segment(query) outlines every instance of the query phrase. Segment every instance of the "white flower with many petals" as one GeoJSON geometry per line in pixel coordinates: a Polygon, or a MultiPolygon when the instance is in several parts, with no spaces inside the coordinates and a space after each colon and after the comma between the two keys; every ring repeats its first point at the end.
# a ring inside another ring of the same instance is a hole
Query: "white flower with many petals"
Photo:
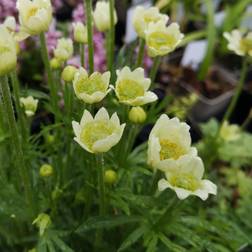
{"type": "Polygon", "coordinates": [[[29,97],[21,97],[20,100],[20,104],[23,108],[24,106],[25,114],[29,117],[30,117],[34,115],[37,109],[38,105],[38,99],[35,99],[31,96],[27,96],[29,97]]]}
{"type": "Polygon", "coordinates": [[[71,39],[67,38],[62,38],[58,40],[57,43],[56,49],[54,51],[54,56],[58,59],[62,61],[66,61],[72,57],[73,53],[73,43],[71,39]]]}
{"type": "Polygon", "coordinates": [[[237,30],[234,30],[230,33],[226,32],[224,33],[224,37],[227,39],[228,43],[228,49],[235,52],[236,54],[240,56],[244,56],[247,54],[250,56],[252,56],[252,32],[248,33],[245,37],[244,34],[242,32],[236,29],[237,30]]]}
{"type": "Polygon", "coordinates": [[[133,71],[131,71],[129,67],[125,66],[122,70],[117,70],[117,81],[116,79],[115,89],[116,95],[119,100],[119,102],[129,105],[134,106],[139,106],[156,101],[158,97],[153,92],[149,91],[148,90],[152,81],[149,78],[145,78],[144,73],[144,69],[142,68],[138,68],[133,71]]]}
{"type": "Polygon", "coordinates": [[[16,67],[17,59],[17,51],[16,42],[11,34],[4,25],[0,25],[0,76],[2,76],[9,73],[10,72],[16,67]]]}
{"type": "Polygon", "coordinates": [[[213,194],[216,195],[217,191],[217,186],[209,180],[202,179],[204,171],[204,166],[202,161],[199,157],[191,156],[184,156],[177,161],[179,162],[171,163],[166,164],[162,163],[159,167],[165,174],[166,179],[161,179],[158,183],[158,187],[161,192],[167,188],[173,189],[176,193],[178,198],[182,200],[186,198],[191,195],[195,195],[199,197],[203,200],[207,199],[209,194],[213,194]]]}
{"type": "Polygon", "coordinates": [[[137,6],[134,12],[133,19],[133,25],[139,37],[144,38],[145,38],[145,32],[151,22],[155,23],[159,21],[164,21],[162,22],[167,23],[169,18],[168,16],[160,13],[158,8],[156,7],[151,7],[147,9],[146,9],[142,6],[137,6]]]}
{"type": "Polygon", "coordinates": [[[21,31],[30,35],[38,35],[43,32],[46,32],[49,28],[50,24],[52,20],[52,8],[50,0],[18,0],[17,3],[17,8],[19,11],[19,20],[21,27],[21,31]]]}
{"type": "Polygon", "coordinates": [[[169,166],[171,165],[185,156],[189,155],[196,156],[197,152],[196,148],[191,147],[191,138],[189,130],[191,128],[186,123],[180,122],[178,118],[174,118],[170,119],[166,114],[162,114],[154,126],[150,134],[148,144],[148,162],[152,167],[156,169],[160,164],[169,166]]]}
{"type": "Polygon", "coordinates": [[[109,85],[110,77],[110,72],[108,71],[102,74],[98,72],[94,72],[89,77],[87,72],[84,68],[80,68],[75,74],[74,78],[73,83],[74,90],[77,97],[82,100],[86,103],[91,104],[100,102],[110,91],[110,89],[108,89],[109,85]]]}
{"type": "MultiPolygon", "coordinates": [[[[109,2],[102,1],[98,1],[96,4],[95,11],[94,9],[93,15],[94,21],[97,28],[100,32],[104,32],[109,30],[111,28],[110,25],[110,11],[109,2]]],[[[116,10],[114,10],[114,26],[117,22],[117,17],[116,10]]]]}
{"type": "Polygon", "coordinates": [[[72,124],[75,135],[74,140],[83,148],[87,151],[91,153],[102,153],[108,151],[119,142],[122,136],[125,126],[125,124],[120,125],[120,122],[116,112],[110,118],[108,113],[105,108],[101,108],[97,113],[94,118],[92,116],[89,111],[85,110],[80,123],[73,121],[72,124]]]}
{"type": "Polygon", "coordinates": [[[175,50],[178,45],[181,41],[184,36],[180,31],[179,26],[177,23],[173,23],[166,27],[166,23],[162,21],[158,21],[158,22],[149,24],[145,34],[146,34],[146,41],[148,53],[150,57],[163,56],[175,50]]]}

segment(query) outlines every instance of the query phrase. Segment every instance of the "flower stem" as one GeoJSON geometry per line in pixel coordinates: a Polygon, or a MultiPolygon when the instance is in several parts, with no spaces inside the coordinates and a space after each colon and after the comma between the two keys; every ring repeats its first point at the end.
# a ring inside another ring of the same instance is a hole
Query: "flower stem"
{"type": "Polygon", "coordinates": [[[81,43],[79,43],[80,53],[81,63],[81,67],[85,68],[85,44],[81,43]]]}
{"type": "MultiPolygon", "coordinates": [[[[102,153],[96,155],[97,164],[98,174],[98,179],[99,197],[99,214],[100,216],[104,216],[106,211],[105,202],[105,192],[104,173],[104,160],[103,155],[102,153]]],[[[96,236],[96,240],[97,248],[100,248],[101,246],[102,238],[103,234],[103,230],[101,228],[99,231],[98,229],[96,236]]]]}
{"type": "Polygon", "coordinates": [[[12,84],[14,97],[17,114],[20,124],[21,133],[24,140],[25,141],[26,141],[28,137],[26,124],[25,122],[24,115],[22,112],[22,107],[21,109],[19,98],[20,100],[20,88],[18,80],[16,71],[14,71],[10,74],[11,82],[12,84]]]}
{"type": "Polygon", "coordinates": [[[109,52],[109,70],[112,74],[113,77],[113,69],[114,55],[115,37],[115,33],[114,16],[114,8],[115,4],[114,0],[109,0],[109,4],[110,22],[110,30],[109,35],[110,33],[110,38],[109,43],[110,41],[109,52]]]}
{"type": "Polygon", "coordinates": [[[239,83],[237,84],[234,96],[233,96],[230,104],[223,118],[222,123],[222,124],[226,121],[228,121],[234,110],[240,96],[241,92],[242,91],[246,76],[248,66],[246,56],[243,60],[241,73],[239,81],[239,83]]]}
{"type": "Polygon", "coordinates": [[[57,91],[54,83],[52,71],[50,65],[48,52],[46,44],[46,40],[45,35],[46,34],[42,33],[40,35],[41,53],[43,61],[47,74],[48,78],[49,88],[51,96],[52,106],[55,114],[57,114],[58,109],[57,106],[57,91]]]}
{"type": "Polygon", "coordinates": [[[16,158],[15,162],[16,160],[17,169],[22,182],[22,186],[24,187],[26,201],[28,205],[30,205],[32,211],[36,211],[35,210],[33,203],[33,199],[31,182],[29,178],[29,173],[27,165],[25,163],[23,151],[21,142],[18,133],[17,124],[16,124],[14,112],[12,103],[10,89],[9,90],[8,80],[7,76],[5,76],[0,78],[1,87],[1,91],[5,108],[5,115],[7,119],[9,128],[11,135],[12,140],[13,150],[15,150],[16,158]]]}
{"type": "Polygon", "coordinates": [[[143,38],[139,38],[139,48],[137,60],[136,64],[136,68],[141,66],[143,61],[144,55],[145,44],[145,40],[143,38]]]}
{"type": "Polygon", "coordinates": [[[155,57],[154,61],[150,74],[151,84],[153,88],[154,85],[154,81],[155,81],[158,69],[161,62],[161,57],[157,56],[158,57],[155,57]]]}
{"type": "Polygon", "coordinates": [[[87,16],[87,21],[88,39],[88,50],[89,68],[89,72],[91,75],[94,71],[94,52],[93,39],[93,35],[92,18],[92,0],[85,0],[84,8],[86,5],[86,10],[85,12],[87,16]]]}

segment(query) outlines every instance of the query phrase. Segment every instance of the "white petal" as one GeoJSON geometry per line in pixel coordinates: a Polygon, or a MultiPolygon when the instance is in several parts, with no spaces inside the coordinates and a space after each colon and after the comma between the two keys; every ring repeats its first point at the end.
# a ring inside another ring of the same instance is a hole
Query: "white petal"
{"type": "Polygon", "coordinates": [[[120,121],[118,116],[116,112],[114,113],[113,114],[110,120],[114,125],[119,126],[120,125],[120,121]]]}
{"type": "Polygon", "coordinates": [[[83,143],[76,137],[74,139],[82,148],[91,153],[95,153],[83,143]]]}
{"type": "Polygon", "coordinates": [[[86,123],[93,121],[94,120],[91,114],[88,110],[84,110],[83,116],[82,116],[80,124],[82,128],[86,123]]]}
{"type": "Polygon", "coordinates": [[[157,137],[153,136],[149,138],[148,145],[148,164],[156,168],[157,165],[160,161],[160,154],[161,147],[159,143],[159,139],[157,137]]]}
{"type": "Polygon", "coordinates": [[[79,123],[75,121],[72,121],[72,125],[74,133],[77,138],[79,138],[79,137],[81,133],[81,127],[79,123]]]}
{"type": "Polygon", "coordinates": [[[107,111],[103,106],[100,110],[99,108],[99,110],[96,114],[94,119],[97,120],[107,120],[111,119],[109,117],[109,115],[107,111]]]}

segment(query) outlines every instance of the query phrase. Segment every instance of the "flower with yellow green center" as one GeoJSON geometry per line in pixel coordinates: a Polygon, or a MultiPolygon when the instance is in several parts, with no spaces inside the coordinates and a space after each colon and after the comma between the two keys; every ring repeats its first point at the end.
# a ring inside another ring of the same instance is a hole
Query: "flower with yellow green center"
{"type": "Polygon", "coordinates": [[[131,71],[129,67],[125,67],[121,70],[117,70],[117,78],[115,86],[115,89],[116,95],[120,103],[123,103],[132,106],[139,106],[156,101],[158,97],[157,97],[155,93],[148,91],[149,87],[150,87],[151,81],[149,78],[145,78],[144,73],[144,69],[142,68],[138,68],[133,71],[131,71]]]}
{"type": "Polygon", "coordinates": [[[252,56],[252,32],[250,32],[246,35],[245,35],[240,31],[236,29],[231,32],[232,33],[225,32],[224,35],[228,42],[228,49],[235,52],[236,54],[240,56],[244,56],[248,54],[250,56],[252,56]]]}
{"type": "Polygon", "coordinates": [[[168,16],[160,13],[158,8],[156,7],[151,7],[147,9],[146,9],[142,6],[137,6],[134,12],[133,21],[133,25],[139,37],[144,38],[145,38],[145,32],[148,26],[151,22],[155,23],[161,20],[162,21],[165,23],[167,23],[169,18],[168,16]]]}
{"type": "Polygon", "coordinates": [[[16,43],[13,37],[4,25],[0,25],[0,76],[6,75],[7,74],[11,72],[16,67],[17,59],[16,43]]]}
{"type": "MultiPolygon", "coordinates": [[[[103,1],[97,1],[94,12],[93,13],[94,22],[96,26],[96,27],[100,32],[104,32],[110,30],[111,26],[110,25],[110,11],[109,2],[103,1]]],[[[115,8],[114,11],[114,26],[117,22],[117,16],[115,8]]]]}
{"type": "Polygon", "coordinates": [[[160,163],[169,165],[167,164],[173,163],[188,155],[197,156],[197,151],[195,147],[191,147],[191,137],[189,131],[190,127],[186,123],[180,122],[178,118],[174,118],[170,119],[166,114],[162,114],[154,126],[150,134],[148,144],[148,162],[155,170],[160,163]]]}
{"type": "Polygon", "coordinates": [[[182,200],[186,198],[191,195],[199,196],[203,200],[207,199],[209,194],[213,194],[216,195],[217,191],[217,186],[213,183],[211,181],[202,179],[204,171],[204,166],[202,160],[198,157],[187,155],[178,160],[178,162],[172,163],[166,163],[168,164],[161,163],[158,168],[164,172],[166,179],[161,179],[158,183],[158,187],[161,192],[167,188],[174,190],[178,198],[182,200]]]}
{"type": "Polygon", "coordinates": [[[91,153],[102,153],[108,151],[119,142],[122,136],[125,126],[125,124],[120,125],[119,118],[115,112],[110,119],[108,112],[105,108],[101,108],[97,113],[94,118],[92,116],[89,111],[85,110],[80,123],[73,121],[72,124],[75,135],[74,140],[83,148],[87,151],[91,153]]]}
{"type": "Polygon", "coordinates": [[[223,140],[228,141],[233,141],[237,140],[240,136],[240,131],[239,126],[234,124],[230,125],[227,121],[224,121],[223,125],[221,127],[220,132],[220,136],[223,140]]]}
{"type": "Polygon", "coordinates": [[[75,22],[77,23],[73,23],[73,31],[74,41],[78,42],[79,43],[87,44],[88,40],[87,33],[87,28],[84,24],[80,22],[75,22]]]}
{"type": "Polygon", "coordinates": [[[56,49],[54,50],[54,54],[55,58],[59,59],[61,61],[66,61],[72,57],[73,53],[73,43],[71,39],[67,38],[62,38],[58,40],[57,43],[56,49]]]}
{"type": "Polygon", "coordinates": [[[17,3],[17,8],[19,11],[19,21],[21,26],[20,28],[21,32],[31,35],[38,35],[43,32],[46,32],[48,29],[52,20],[52,8],[50,0],[18,0],[17,3]]]}
{"type": "Polygon", "coordinates": [[[158,21],[158,22],[149,24],[147,29],[145,33],[146,37],[147,50],[150,57],[163,56],[175,50],[178,45],[181,41],[184,36],[180,31],[179,26],[177,23],[173,23],[166,27],[166,23],[162,21],[158,21]]]}
{"type": "Polygon", "coordinates": [[[37,109],[38,105],[38,99],[35,99],[31,96],[29,96],[25,98],[23,97],[20,98],[20,104],[24,109],[25,110],[25,114],[29,117],[33,116],[35,113],[37,109]]]}
{"type": "Polygon", "coordinates": [[[77,97],[86,103],[91,104],[100,102],[110,91],[109,86],[110,76],[110,72],[108,71],[102,74],[98,72],[95,72],[89,76],[87,72],[84,68],[80,68],[75,74],[74,78],[73,83],[74,90],[77,97]]]}

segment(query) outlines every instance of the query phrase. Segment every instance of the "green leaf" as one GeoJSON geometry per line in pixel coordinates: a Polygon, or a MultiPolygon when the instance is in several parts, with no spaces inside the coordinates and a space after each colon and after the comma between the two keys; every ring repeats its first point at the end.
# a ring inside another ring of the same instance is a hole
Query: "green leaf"
{"type": "Polygon", "coordinates": [[[187,250],[182,247],[174,243],[163,234],[161,234],[163,233],[159,234],[159,238],[168,249],[172,252],[187,252],[185,251],[187,250]]]}
{"type": "Polygon", "coordinates": [[[74,252],[69,246],[64,243],[66,242],[64,242],[59,238],[57,236],[53,236],[55,237],[52,237],[52,239],[56,245],[61,251],[68,252],[74,252]]]}
{"type": "Polygon", "coordinates": [[[156,247],[158,242],[158,236],[154,236],[150,241],[147,247],[147,251],[145,252],[155,252],[156,251],[156,247]]]}
{"type": "Polygon", "coordinates": [[[142,220],[142,218],[137,216],[116,216],[102,217],[98,216],[100,217],[93,217],[88,219],[85,223],[81,224],[79,228],[74,232],[79,233],[81,233],[86,232],[91,230],[104,228],[107,229],[119,226],[130,223],[138,222],[142,220]]]}
{"type": "Polygon", "coordinates": [[[118,252],[122,251],[128,248],[138,241],[143,235],[147,230],[146,226],[140,226],[140,227],[134,230],[124,241],[118,250],[118,252]]]}

